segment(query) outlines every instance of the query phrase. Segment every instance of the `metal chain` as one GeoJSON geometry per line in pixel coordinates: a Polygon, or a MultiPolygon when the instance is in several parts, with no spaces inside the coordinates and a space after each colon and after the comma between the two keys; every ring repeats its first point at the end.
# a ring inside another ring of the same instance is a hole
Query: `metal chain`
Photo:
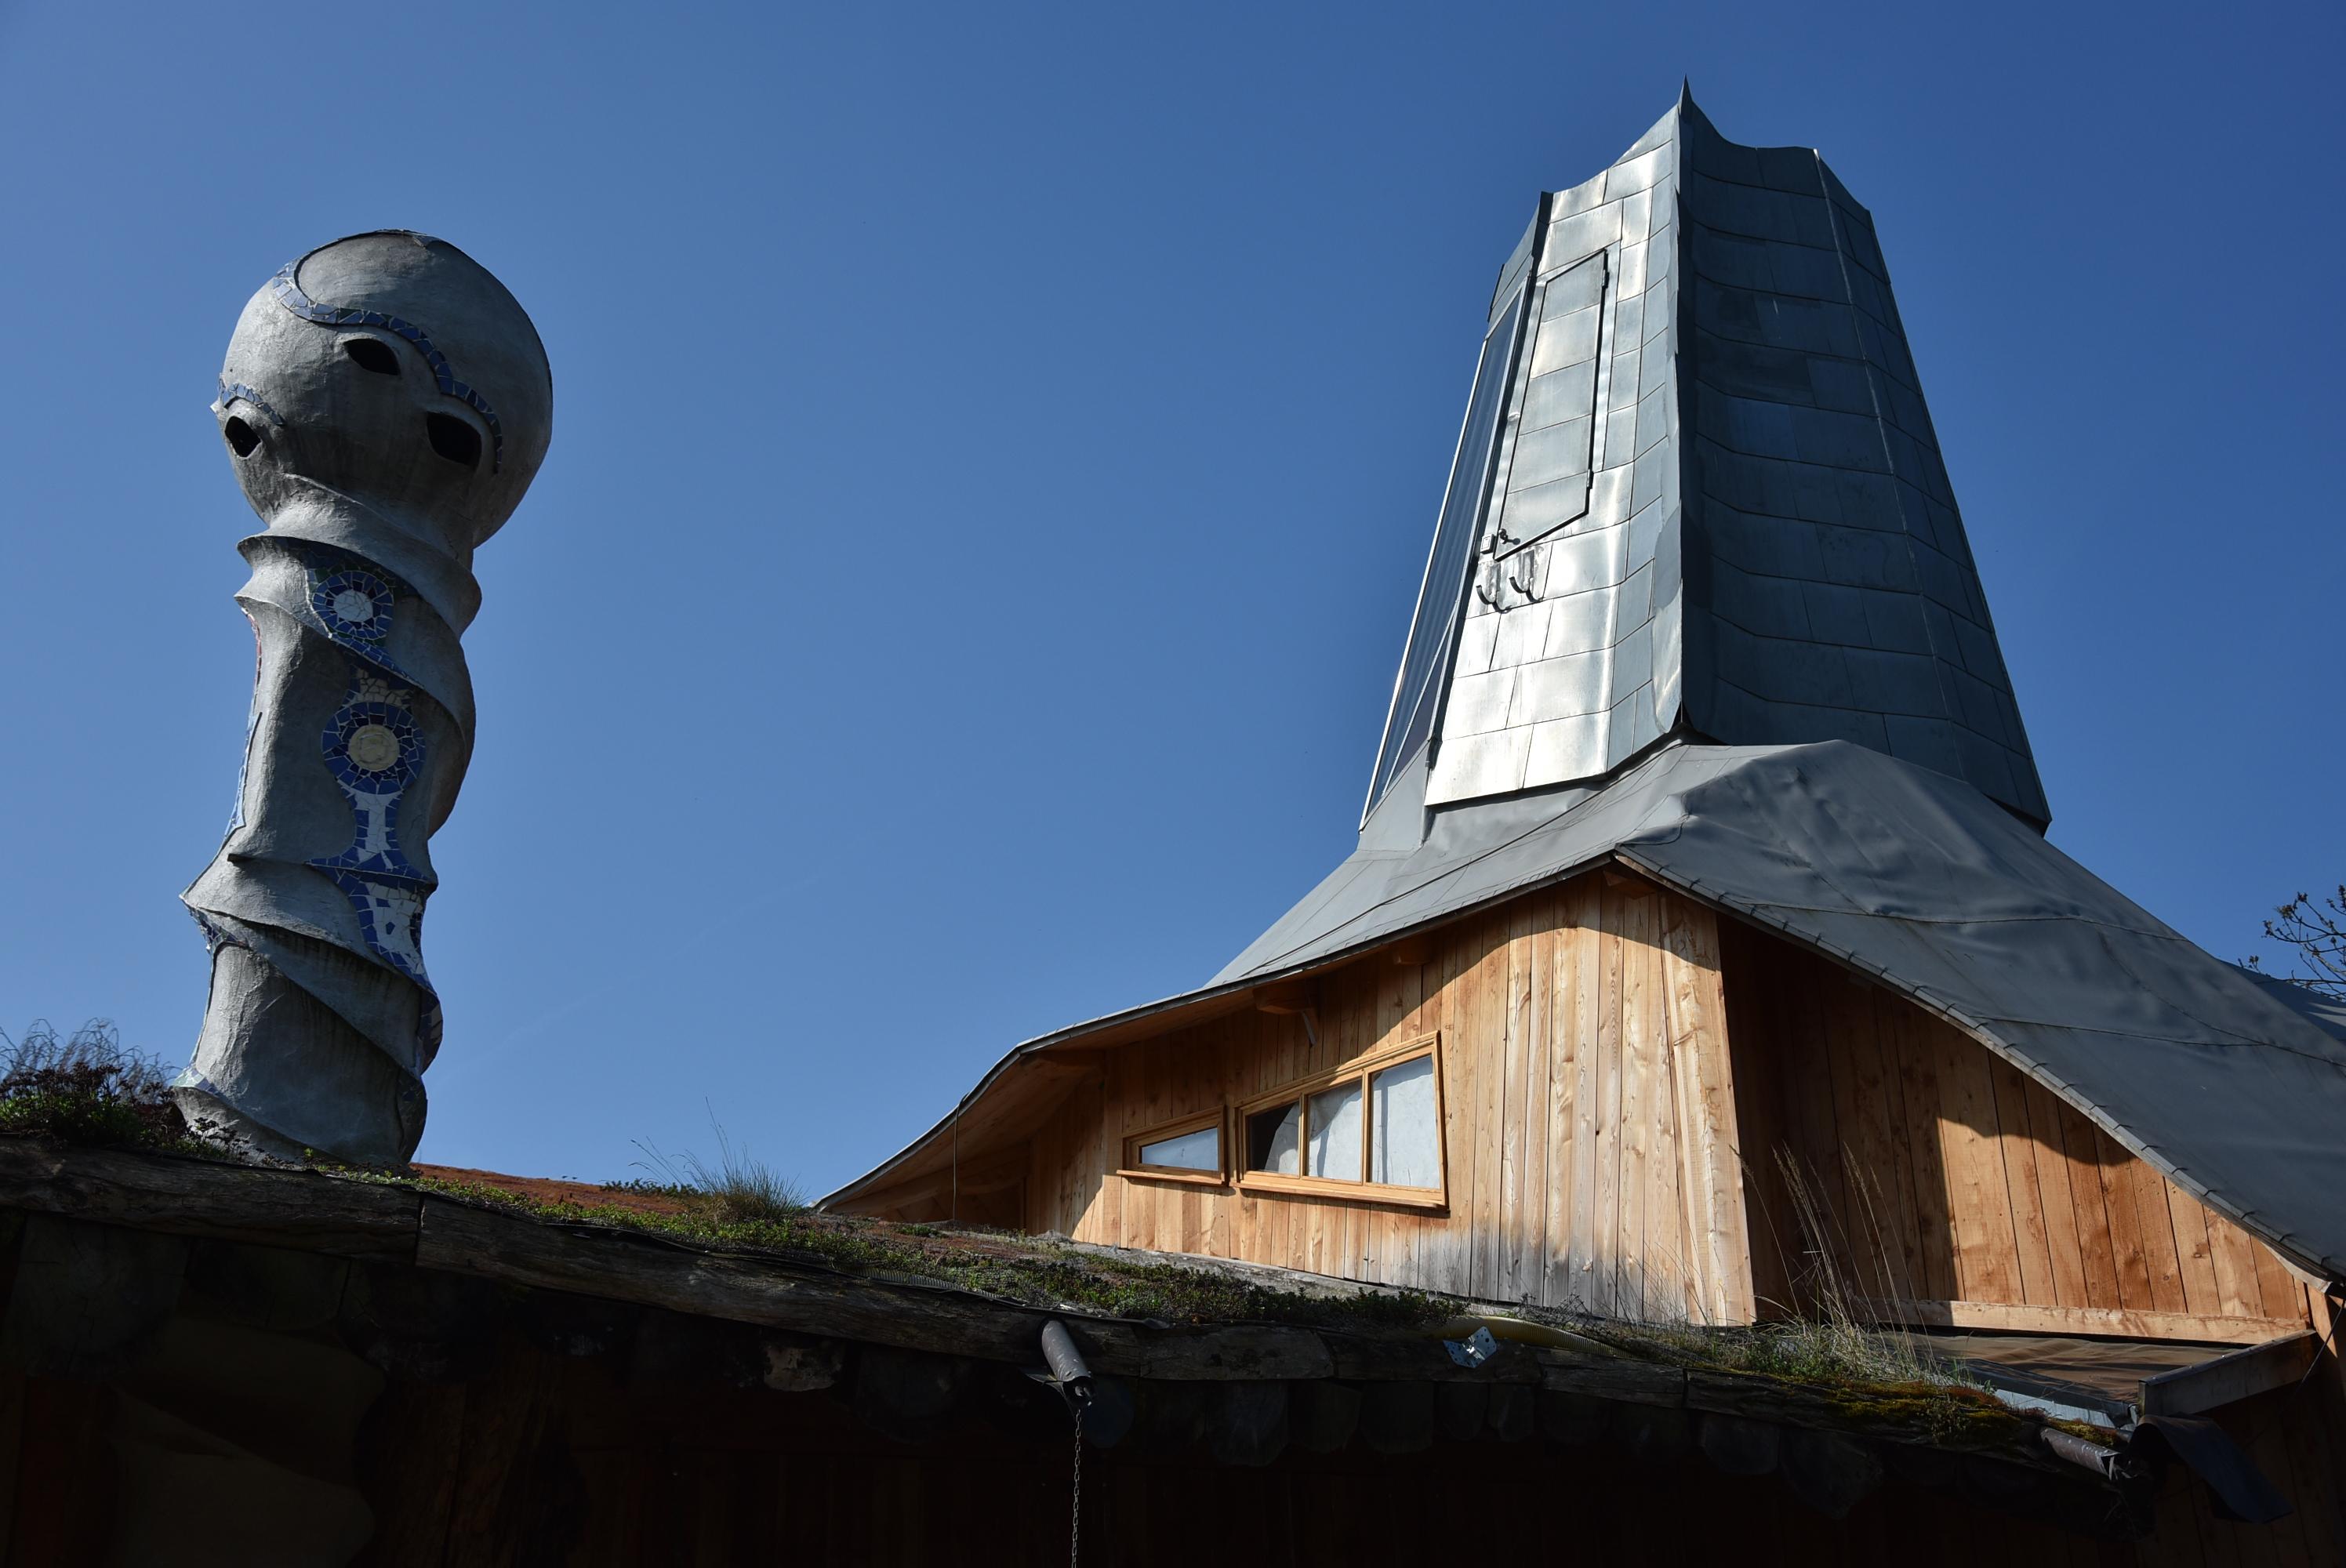
{"type": "Polygon", "coordinates": [[[1077,1400],[1075,1409],[1070,1558],[1070,1568],[1079,1568],[1080,1544],[1084,1403],[1077,1400]]]}

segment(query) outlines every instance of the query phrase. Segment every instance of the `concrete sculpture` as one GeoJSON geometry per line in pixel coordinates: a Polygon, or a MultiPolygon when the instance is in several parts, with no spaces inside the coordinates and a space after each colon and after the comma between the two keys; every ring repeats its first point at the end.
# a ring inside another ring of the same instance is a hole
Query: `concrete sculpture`
{"type": "Polygon", "coordinates": [[[238,598],[256,634],[258,667],[235,809],[219,854],[182,897],[205,932],[213,963],[209,1006],[194,1056],[174,1090],[192,1124],[274,1155],[311,1148],[364,1164],[404,1161],[420,1139],[426,1106],[422,1077],[441,1043],[441,1010],[421,953],[421,915],[436,881],[427,846],[453,807],[471,754],[474,704],[459,638],[480,604],[471,555],[508,518],[531,482],[551,439],[551,373],[534,324],[497,279],[450,244],[415,233],[384,230],[334,241],[286,266],[247,303],[229,347],[213,409],[245,495],[268,526],[240,545],[253,575],[238,598]]]}

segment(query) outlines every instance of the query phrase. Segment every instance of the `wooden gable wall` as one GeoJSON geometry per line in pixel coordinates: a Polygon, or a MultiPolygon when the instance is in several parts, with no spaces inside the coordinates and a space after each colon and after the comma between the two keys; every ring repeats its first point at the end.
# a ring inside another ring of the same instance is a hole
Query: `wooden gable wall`
{"type": "Polygon", "coordinates": [[[1534,1299],[1630,1317],[1744,1320],[1751,1311],[1714,918],[1708,910],[1637,881],[1591,874],[1429,933],[1422,963],[1371,956],[1319,982],[1315,1047],[1300,1015],[1248,1012],[1106,1054],[1100,1081],[1077,1092],[1033,1142],[1026,1191],[1026,1226],[1101,1243],[1226,1257],[1490,1299],[1534,1299]],[[1440,1039],[1448,1205],[1443,1211],[1115,1176],[1126,1135],[1311,1078],[1429,1034],[1440,1039]]]}
{"type": "MultiPolygon", "coordinates": [[[[1783,1167],[1789,1158],[1821,1201],[1840,1277],[1890,1317],[1982,1328],[2259,1341],[2308,1321],[2307,1294],[2265,1247],[2205,1208],[1987,1050],[1888,990],[1638,878],[1595,872],[1433,931],[1387,954],[1372,954],[1316,981],[1316,1044],[1299,1014],[1246,1010],[1057,1064],[1075,1087],[1030,1138],[969,1137],[961,1167],[961,1218],[1130,1247],[1222,1257],[1497,1301],[1528,1300],[1625,1317],[1735,1322],[1812,1305],[1813,1266],[1783,1167]],[[1118,1175],[1126,1136],[1321,1077],[1428,1035],[1440,1038],[1448,1204],[1430,1208],[1118,1175]]],[[[852,1207],[904,1219],[944,1218],[935,1180],[928,1187],[870,1194],[852,1207]]]]}
{"type": "Polygon", "coordinates": [[[2299,1329],[2309,1319],[2307,1293],[2269,1248],[2201,1205],[2028,1076],[1914,1004],[1827,961],[1729,921],[1722,931],[1727,1000],[1747,1157],[1753,1153],[1754,1211],[1780,1232],[1754,1238],[1756,1285],[1763,1298],[1789,1301],[1807,1295],[1785,1158],[1830,1208],[1835,1268],[1867,1294],[1950,1305],[1925,1315],[1970,1327],[2254,1341],[2299,1329]]]}

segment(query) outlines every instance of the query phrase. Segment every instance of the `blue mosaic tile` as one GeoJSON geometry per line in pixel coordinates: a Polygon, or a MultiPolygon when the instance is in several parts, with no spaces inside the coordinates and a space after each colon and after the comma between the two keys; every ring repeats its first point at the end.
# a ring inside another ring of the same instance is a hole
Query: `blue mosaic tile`
{"type": "MultiPolygon", "coordinates": [[[[424,757],[423,737],[406,708],[382,701],[352,701],[336,712],[324,733],[322,742],[329,768],[346,790],[368,796],[394,797],[415,778],[424,757]],[[361,731],[386,731],[397,748],[388,759],[372,762],[352,755],[350,743],[361,731]]],[[[389,852],[397,860],[395,842],[389,852]]]]}
{"type": "Polygon", "coordinates": [[[325,325],[380,324],[405,338],[423,352],[441,392],[464,402],[482,416],[490,431],[494,473],[502,469],[503,438],[501,425],[488,402],[475,391],[456,380],[446,356],[432,344],[423,328],[376,312],[347,310],[317,304],[301,290],[295,277],[301,260],[297,258],[273,276],[269,286],[280,305],[302,319],[325,325]]]}
{"type": "Polygon", "coordinates": [[[394,600],[393,589],[377,575],[362,569],[346,569],[321,578],[312,573],[310,592],[311,606],[328,630],[338,641],[348,638],[378,643],[389,633],[394,600]]]}
{"type": "Polygon", "coordinates": [[[222,380],[218,382],[216,400],[212,405],[214,412],[222,412],[231,401],[241,401],[251,406],[267,418],[270,423],[281,428],[285,423],[284,420],[254,389],[241,382],[231,383],[222,380]]]}
{"type": "MultiPolygon", "coordinates": [[[[413,1069],[420,1072],[441,1043],[442,1008],[425,971],[421,946],[421,921],[434,881],[405,856],[399,839],[398,815],[404,789],[417,779],[426,756],[425,741],[412,712],[401,702],[366,694],[371,686],[378,693],[383,689],[364,663],[352,663],[350,692],[321,736],[324,762],[353,810],[352,841],[341,853],[308,861],[334,883],[356,913],[369,951],[423,992],[413,1069]],[[386,740],[392,745],[389,757],[380,753],[386,740]],[[352,747],[363,735],[358,756],[352,747]]],[[[354,581],[372,575],[347,568],[335,576],[354,581]]],[[[376,576],[371,580],[389,596],[389,586],[376,576]]]]}
{"type": "Polygon", "coordinates": [[[306,575],[308,624],[352,656],[403,681],[411,678],[381,645],[390,629],[393,607],[399,596],[413,596],[413,589],[390,573],[355,555],[326,545],[309,543],[302,546],[306,575]],[[366,619],[359,619],[355,596],[362,593],[369,600],[370,611],[366,619]]]}

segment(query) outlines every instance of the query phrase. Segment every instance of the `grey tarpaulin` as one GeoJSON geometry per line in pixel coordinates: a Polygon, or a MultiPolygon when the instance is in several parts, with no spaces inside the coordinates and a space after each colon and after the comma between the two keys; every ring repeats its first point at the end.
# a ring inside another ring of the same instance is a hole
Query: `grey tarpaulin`
{"type": "MultiPolygon", "coordinates": [[[[1189,1002],[1283,977],[1617,858],[1669,886],[1878,978],[2013,1062],[2192,1193],[2269,1242],[2295,1265],[2331,1280],[2346,1275],[2346,1043],[2259,978],[2208,955],[1963,782],[1843,741],[1790,747],[1667,746],[1600,790],[1571,789],[1432,813],[1429,824],[1406,788],[1369,822],[1355,853],[1189,1002]]],[[[1025,1054],[1070,1042],[1136,1014],[1124,1014],[1030,1042],[987,1075],[981,1095],[1025,1054]]],[[[836,1197],[872,1185],[946,1131],[941,1127],[836,1197]]]]}

